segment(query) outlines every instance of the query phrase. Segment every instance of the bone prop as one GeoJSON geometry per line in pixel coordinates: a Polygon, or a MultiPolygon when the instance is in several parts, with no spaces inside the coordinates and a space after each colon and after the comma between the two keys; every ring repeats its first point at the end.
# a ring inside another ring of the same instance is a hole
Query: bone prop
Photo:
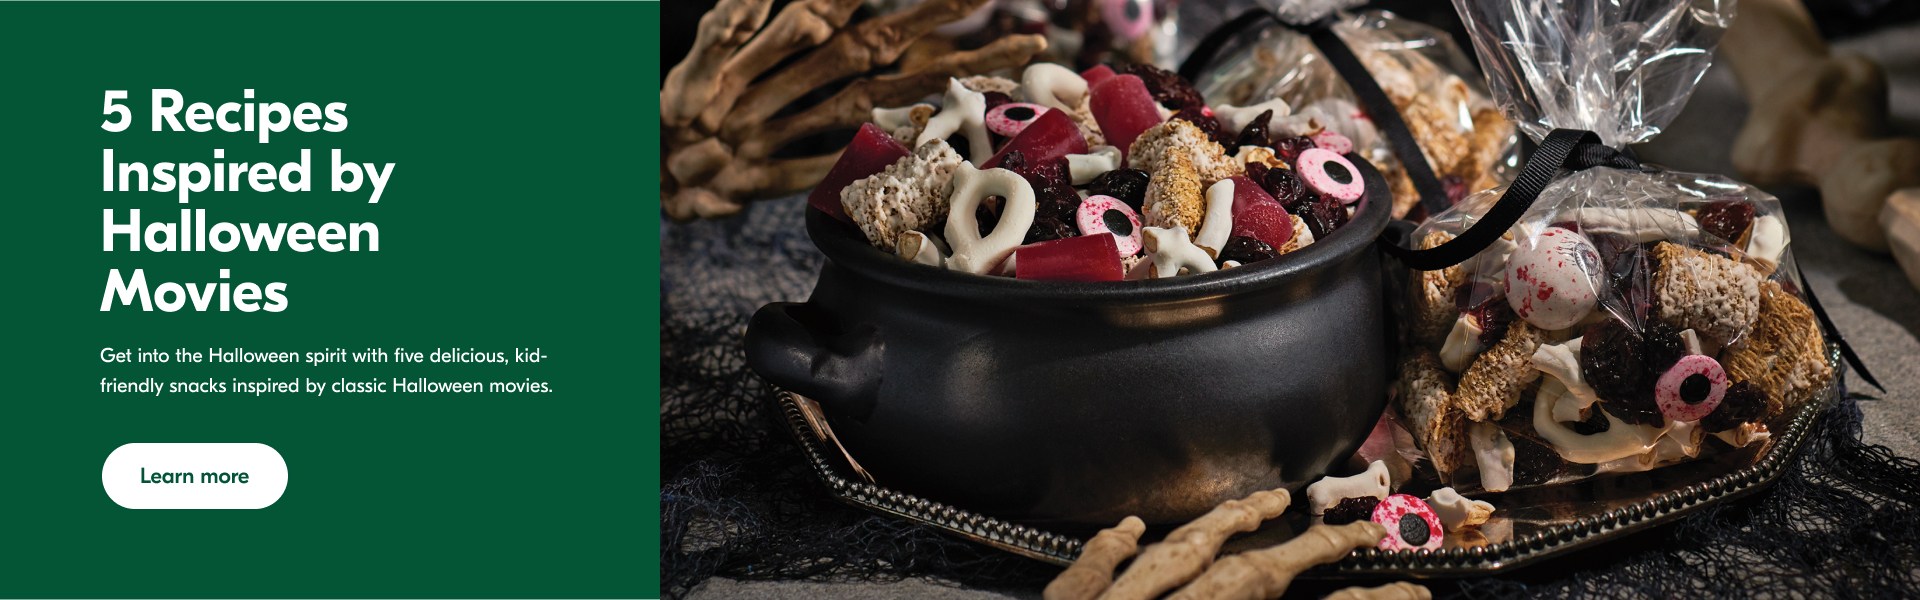
{"type": "Polygon", "coordinates": [[[1066,156],[1071,183],[1075,186],[1086,185],[1101,174],[1118,169],[1123,158],[1116,147],[1103,145],[1092,148],[1088,154],[1070,154],[1066,156]]]}
{"type": "Polygon", "coordinates": [[[1408,582],[1396,582],[1382,586],[1370,588],[1352,587],[1341,589],[1327,596],[1324,600],[1430,600],[1432,596],[1430,590],[1420,585],[1408,582]]]}
{"type": "Polygon", "coordinates": [[[1466,527],[1479,525],[1488,521],[1495,508],[1491,503],[1466,498],[1449,486],[1434,491],[1426,501],[1440,519],[1445,529],[1449,532],[1458,531],[1466,527]]]}
{"type": "Polygon", "coordinates": [[[1876,217],[1889,197],[1900,188],[1920,185],[1920,139],[1889,138],[1889,96],[1886,74],[1880,65],[1856,53],[1831,51],[1821,39],[1803,5],[1795,0],[1746,0],[1740,7],[1740,17],[1725,35],[1721,45],[1752,107],[1733,145],[1732,160],[1737,171],[1756,184],[1798,183],[1819,185],[1828,222],[1843,239],[1871,250],[1888,250],[1888,240],[1876,217]]]}
{"type": "Polygon", "coordinates": [[[1309,512],[1315,524],[1322,523],[1323,512],[1347,498],[1368,497],[1384,499],[1390,491],[1391,478],[1389,468],[1383,461],[1375,460],[1370,463],[1366,471],[1347,477],[1325,477],[1307,487],[1306,492],[1309,504],[1309,512]]]}
{"type": "Polygon", "coordinates": [[[1287,543],[1266,549],[1242,553],[1222,559],[1198,579],[1172,596],[1171,600],[1253,600],[1280,597],[1298,574],[1311,567],[1336,561],[1348,555],[1355,549],[1375,546],[1387,535],[1384,526],[1370,521],[1361,521],[1339,526],[1314,526],[1287,543]]]}
{"type": "Polygon", "coordinates": [[[1206,251],[1209,256],[1217,257],[1220,251],[1229,238],[1233,227],[1232,214],[1235,195],[1235,182],[1231,179],[1222,179],[1211,186],[1207,192],[1207,209],[1201,228],[1193,243],[1206,251]]]}
{"type": "Polygon", "coordinates": [[[1195,578],[1209,567],[1227,538],[1235,534],[1254,530],[1264,521],[1277,517],[1290,505],[1290,496],[1285,489],[1257,492],[1243,499],[1228,501],[1191,522],[1176,529],[1159,543],[1148,546],[1101,598],[1105,600],[1149,600],[1195,578]]]}
{"type": "Polygon", "coordinates": [[[1134,516],[1128,516],[1114,527],[1102,530],[1086,543],[1080,555],[1075,562],[1048,584],[1043,593],[1044,600],[1091,600],[1097,597],[1111,585],[1114,570],[1121,561],[1133,557],[1138,549],[1138,541],[1145,529],[1144,521],[1134,516]]]}
{"type": "Polygon", "coordinates": [[[1050,63],[1036,63],[1027,67],[1021,76],[1020,93],[1027,101],[1071,113],[1088,97],[1089,88],[1087,83],[1080,75],[1061,65],[1050,63]]]}
{"type": "Polygon", "coordinates": [[[1194,274],[1216,271],[1216,266],[1208,252],[1193,244],[1184,226],[1176,226],[1170,229],[1158,227],[1143,227],[1144,248],[1152,263],[1151,276],[1155,278],[1176,277],[1183,268],[1194,274]]]}
{"type": "Polygon", "coordinates": [[[975,274],[987,274],[1007,259],[1022,242],[1035,217],[1036,199],[1030,184],[1020,175],[1005,169],[979,170],[964,162],[955,171],[945,238],[952,249],[949,264],[950,268],[975,274]],[[987,236],[980,236],[975,214],[980,204],[987,196],[1000,196],[1004,199],[999,220],[987,236]]]}
{"type": "Polygon", "coordinates": [[[949,86],[940,112],[931,119],[916,141],[916,146],[934,140],[945,139],[957,131],[962,133],[968,141],[970,160],[976,164],[982,164],[991,158],[994,150],[984,124],[986,102],[983,94],[969,90],[957,79],[950,79],[949,86]]]}

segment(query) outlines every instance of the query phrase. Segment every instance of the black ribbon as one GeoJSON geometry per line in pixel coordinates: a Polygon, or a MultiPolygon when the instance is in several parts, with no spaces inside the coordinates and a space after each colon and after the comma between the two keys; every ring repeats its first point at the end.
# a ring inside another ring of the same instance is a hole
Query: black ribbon
{"type": "Polygon", "coordinates": [[[1227,44],[1251,27],[1269,22],[1281,25],[1307,36],[1327,60],[1329,65],[1350,87],[1365,114],[1373,120],[1404,168],[1428,214],[1437,214],[1450,206],[1445,190],[1397,108],[1354,53],[1332,29],[1337,17],[1329,16],[1309,25],[1295,25],[1284,21],[1269,10],[1256,8],[1248,11],[1210,32],[1180,66],[1179,73],[1189,81],[1197,81],[1201,71],[1208,67],[1227,44]]]}

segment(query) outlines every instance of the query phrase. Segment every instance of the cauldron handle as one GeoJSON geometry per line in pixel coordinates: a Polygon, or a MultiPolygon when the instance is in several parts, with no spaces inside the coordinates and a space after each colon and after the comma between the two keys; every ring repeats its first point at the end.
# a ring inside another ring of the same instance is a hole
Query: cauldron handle
{"type": "Polygon", "coordinates": [[[883,366],[884,344],[874,327],[863,324],[846,331],[834,332],[829,317],[808,304],[779,302],[765,305],[755,313],[748,324],[745,340],[748,365],[763,377],[778,386],[819,402],[827,411],[862,420],[873,411],[883,366]]]}

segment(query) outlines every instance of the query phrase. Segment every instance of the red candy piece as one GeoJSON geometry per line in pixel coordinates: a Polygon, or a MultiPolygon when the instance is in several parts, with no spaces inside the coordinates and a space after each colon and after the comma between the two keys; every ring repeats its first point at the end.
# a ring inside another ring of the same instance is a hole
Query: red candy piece
{"type": "Polygon", "coordinates": [[[840,192],[853,182],[878,173],[910,153],[908,149],[873,123],[865,123],[860,128],[846,149],[828,173],[807,197],[809,205],[843,221],[852,222],[844,213],[840,201],[840,192]]]}
{"type": "Polygon", "coordinates": [[[1294,232],[1291,217],[1280,203],[1250,179],[1244,176],[1235,176],[1230,179],[1234,182],[1233,226],[1230,235],[1252,237],[1279,251],[1292,237],[1294,232]]]}
{"type": "Polygon", "coordinates": [[[1123,273],[1114,236],[1109,235],[1085,235],[1037,243],[1021,247],[1014,252],[1017,279],[1063,281],[1117,281],[1122,279],[1123,273]]]}
{"type": "Polygon", "coordinates": [[[1139,77],[1132,75],[1113,75],[1091,89],[1091,111],[1109,143],[1115,145],[1124,154],[1129,151],[1131,145],[1140,134],[1164,121],[1160,111],[1160,105],[1156,103],[1151,93],[1139,77]]]}
{"type": "Polygon", "coordinates": [[[1371,520],[1384,526],[1389,533],[1377,546],[1383,550],[1436,550],[1441,547],[1444,534],[1444,529],[1436,514],[1422,499],[1406,494],[1393,494],[1380,502],[1374,510],[1371,520]]]}
{"type": "Polygon", "coordinates": [[[1027,165],[1046,165],[1065,158],[1068,154],[1084,154],[1088,152],[1086,142],[1075,122],[1062,111],[1048,110],[1026,124],[1023,130],[981,166],[982,170],[999,167],[1009,152],[1017,151],[1021,153],[1027,165]]]}
{"type": "Polygon", "coordinates": [[[1080,73],[1080,75],[1085,81],[1090,88],[1109,78],[1114,76],[1115,72],[1108,66],[1104,64],[1099,64],[1080,73]]]}

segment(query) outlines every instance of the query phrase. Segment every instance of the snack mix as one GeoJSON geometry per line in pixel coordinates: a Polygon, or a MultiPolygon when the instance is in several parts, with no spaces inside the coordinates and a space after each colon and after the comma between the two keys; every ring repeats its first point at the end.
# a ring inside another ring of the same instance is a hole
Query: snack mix
{"type": "Polygon", "coordinates": [[[1017,81],[988,75],[951,79],[940,106],[925,104],[877,109],[808,200],[813,207],[855,225],[871,245],[911,262],[977,274],[1060,281],[1109,281],[1173,277],[1235,267],[1300,250],[1347,223],[1366,190],[1360,171],[1345,155],[1354,143],[1336,131],[1320,128],[1311,135],[1277,135],[1272,125],[1292,116],[1285,102],[1210,107],[1188,82],[1173,73],[1142,63],[1116,70],[1103,65],[1078,73],[1054,63],[1037,63],[1026,68],[1017,81]]]}
{"type": "MultiPolygon", "coordinates": [[[[1788,229],[1772,196],[1716,176],[1596,168],[1568,175],[1542,194],[1534,209],[1500,241],[1464,264],[1412,275],[1408,334],[1413,345],[1401,366],[1396,402],[1402,421],[1445,482],[1492,491],[1600,473],[1644,470],[1693,458],[1716,444],[1738,448],[1767,439],[1768,422],[1825,387],[1834,375],[1820,327],[1804,300],[1787,251],[1788,229]]],[[[1414,235],[1423,248],[1441,244],[1466,228],[1503,190],[1488,190],[1424,225],[1414,235]]]]}

